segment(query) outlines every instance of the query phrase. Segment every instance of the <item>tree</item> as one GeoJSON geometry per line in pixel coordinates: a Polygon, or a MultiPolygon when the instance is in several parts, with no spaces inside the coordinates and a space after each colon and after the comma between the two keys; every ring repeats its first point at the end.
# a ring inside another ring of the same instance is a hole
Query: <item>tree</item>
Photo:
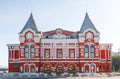
{"type": "Polygon", "coordinates": [[[113,56],[112,57],[112,65],[113,67],[112,66],[113,71],[115,71],[120,72],[120,55],[115,55],[113,56]]]}

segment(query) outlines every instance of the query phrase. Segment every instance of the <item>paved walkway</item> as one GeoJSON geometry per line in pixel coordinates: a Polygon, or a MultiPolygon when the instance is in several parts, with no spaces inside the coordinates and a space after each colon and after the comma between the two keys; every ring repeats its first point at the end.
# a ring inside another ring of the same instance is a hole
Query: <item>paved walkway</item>
{"type": "Polygon", "coordinates": [[[0,74],[0,79],[120,79],[120,73],[111,73],[113,74],[108,74],[104,76],[92,76],[94,77],[89,76],[85,76],[81,77],[82,76],[78,77],[71,77],[57,78],[46,78],[48,77],[45,78],[41,77],[43,78],[37,77],[38,78],[30,77],[13,77],[5,76],[2,74],[0,74]]]}

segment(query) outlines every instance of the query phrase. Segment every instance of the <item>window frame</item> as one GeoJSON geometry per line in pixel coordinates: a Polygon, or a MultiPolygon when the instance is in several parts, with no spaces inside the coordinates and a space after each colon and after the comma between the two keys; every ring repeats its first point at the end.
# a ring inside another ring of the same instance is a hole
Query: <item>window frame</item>
{"type": "Polygon", "coordinates": [[[27,45],[25,45],[25,58],[29,58],[29,46],[27,45]],[[27,55],[28,53],[28,57],[27,55]],[[26,52],[26,50],[27,50],[27,51],[26,52]]]}
{"type": "Polygon", "coordinates": [[[29,33],[26,33],[26,39],[32,39],[33,38],[33,34],[31,32],[27,32],[29,33]]]}
{"type": "Polygon", "coordinates": [[[50,49],[44,49],[44,58],[50,58],[50,49]],[[48,57],[46,56],[47,54],[46,50],[47,52],[48,50],[48,57]]]}
{"type": "Polygon", "coordinates": [[[30,55],[33,59],[35,55],[35,46],[33,45],[31,45],[30,50],[30,55]]]}
{"type": "Polygon", "coordinates": [[[93,58],[95,57],[95,47],[96,46],[92,45],[90,47],[90,57],[93,58]],[[93,55],[92,56],[92,54],[93,54],[93,55]]]}
{"type": "Polygon", "coordinates": [[[85,45],[84,48],[84,56],[85,58],[89,58],[89,45],[85,45]],[[86,55],[87,53],[87,57],[86,55]],[[86,50],[87,50],[87,51],[86,52],[86,50]]]}
{"type": "Polygon", "coordinates": [[[73,58],[75,58],[75,50],[76,49],[69,49],[69,58],[73,58]],[[73,57],[71,55],[71,53],[73,53],[74,55],[73,57]],[[73,52],[71,52],[72,50],[73,52]]]}
{"type": "Polygon", "coordinates": [[[57,58],[63,58],[63,53],[62,49],[58,49],[57,50],[57,58]],[[61,51],[61,55],[62,56],[58,57],[59,56],[58,51],[60,50],[61,51]]]}
{"type": "Polygon", "coordinates": [[[86,35],[86,39],[92,39],[93,38],[93,34],[91,32],[87,32],[86,35]]]}

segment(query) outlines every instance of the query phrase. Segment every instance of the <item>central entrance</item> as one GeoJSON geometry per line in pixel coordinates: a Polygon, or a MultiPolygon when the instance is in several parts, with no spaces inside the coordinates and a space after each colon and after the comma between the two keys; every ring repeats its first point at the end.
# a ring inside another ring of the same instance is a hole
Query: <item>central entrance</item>
{"type": "Polygon", "coordinates": [[[89,65],[86,65],[85,68],[85,73],[89,73],[89,65]]]}

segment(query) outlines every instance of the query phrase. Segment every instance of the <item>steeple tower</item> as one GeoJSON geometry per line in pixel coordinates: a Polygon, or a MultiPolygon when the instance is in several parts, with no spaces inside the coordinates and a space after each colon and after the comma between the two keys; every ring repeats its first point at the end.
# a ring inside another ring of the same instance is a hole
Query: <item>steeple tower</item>
{"type": "Polygon", "coordinates": [[[83,33],[85,30],[90,29],[94,30],[96,33],[99,33],[90,19],[88,15],[88,13],[86,13],[85,18],[81,27],[80,32],[81,33],[83,33]]]}
{"type": "Polygon", "coordinates": [[[27,29],[33,29],[31,30],[35,31],[35,33],[39,33],[39,32],[35,23],[33,16],[33,14],[31,13],[29,18],[23,29],[22,29],[20,33],[24,33],[22,32],[25,31],[27,29]]]}

